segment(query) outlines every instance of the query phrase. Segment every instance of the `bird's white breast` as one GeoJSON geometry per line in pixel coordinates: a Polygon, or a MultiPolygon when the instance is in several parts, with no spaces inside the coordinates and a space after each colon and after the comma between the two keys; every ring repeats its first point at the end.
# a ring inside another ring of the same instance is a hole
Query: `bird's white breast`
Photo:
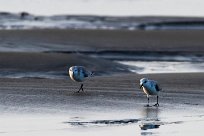
{"type": "Polygon", "coordinates": [[[143,90],[145,94],[150,95],[157,95],[158,94],[158,90],[157,92],[156,89],[153,87],[149,86],[143,86],[143,90]]]}

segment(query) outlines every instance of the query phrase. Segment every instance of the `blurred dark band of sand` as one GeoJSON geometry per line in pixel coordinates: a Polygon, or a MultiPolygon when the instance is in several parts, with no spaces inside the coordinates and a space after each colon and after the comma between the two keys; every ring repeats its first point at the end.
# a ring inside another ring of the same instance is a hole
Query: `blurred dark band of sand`
{"type": "Polygon", "coordinates": [[[17,52],[19,53],[13,52],[9,52],[11,53],[5,52],[7,53],[0,53],[0,67],[1,73],[4,72],[60,72],[60,74],[67,75],[68,77],[68,71],[69,67],[76,65],[85,66],[88,68],[86,69],[92,70],[95,74],[96,75],[106,74],[123,73],[129,72],[128,67],[111,61],[98,58],[94,58],[80,54],[71,54],[51,53],[33,53],[17,52]]]}
{"type": "Polygon", "coordinates": [[[179,30],[175,31],[171,30],[151,31],[138,31],[116,30],[61,30],[57,29],[43,30],[37,29],[39,30],[0,30],[0,70],[4,72],[24,72],[28,71],[35,72],[39,71],[43,72],[58,71],[67,75],[67,68],[73,65],[81,65],[85,66],[89,69],[94,71],[96,75],[118,73],[129,73],[128,67],[105,59],[103,59],[105,54],[110,59],[120,54],[120,59],[123,59],[125,55],[142,55],[144,56],[149,54],[158,55],[162,54],[165,55],[178,55],[182,54],[187,55],[204,55],[204,47],[203,45],[204,41],[203,34],[204,36],[204,31],[198,30],[179,30]]]}
{"type": "MultiPolygon", "coordinates": [[[[119,74],[130,73],[128,67],[121,64],[118,64],[112,61],[100,58],[100,52],[108,52],[110,56],[114,56],[114,52],[118,52],[124,55],[131,53],[133,54],[154,53],[160,53],[173,55],[177,54],[198,55],[204,55],[204,31],[194,30],[179,30],[175,31],[171,30],[153,31],[137,31],[115,30],[60,30],[54,29],[52,30],[0,30],[0,70],[5,73],[8,72],[41,72],[60,71],[62,75],[67,75],[67,68],[73,65],[82,65],[95,72],[96,75],[103,75],[101,74],[111,75],[115,73],[119,74]],[[88,56],[85,52],[95,53],[99,56],[91,57],[88,53],[88,56]]],[[[176,76],[178,74],[171,74],[176,76]]]]}
{"type": "Polygon", "coordinates": [[[151,52],[155,51],[164,52],[184,52],[188,53],[190,52],[199,53],[203,53],[204,49],[203,45],[204,41],[203,34],[204,36],[204,31],[200,30],[172,30],[150,31],[138,31],[116,30],[60,30],[55,29],[51,30],[0,30],[0,51],[18,51],[42,52],[50,51],[63,52],[72,52],[89,51],[93,52],[102,51],[147,51],[151,52]]]}

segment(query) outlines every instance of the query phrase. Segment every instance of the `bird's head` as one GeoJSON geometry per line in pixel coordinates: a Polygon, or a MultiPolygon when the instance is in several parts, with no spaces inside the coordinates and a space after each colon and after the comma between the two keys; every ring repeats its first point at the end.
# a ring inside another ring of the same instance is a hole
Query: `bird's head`
{"type": "Polygon", "coordinates": [[[144,85],[145,84],[146,84],[148,80],[147,78],[144,78],[140,79],[140,90],[144,85]]]}
{"type": "Polygon", "coordinates": [[[72,75],[77,72],[77,67],[75,66],[73,66],[69,68],[69,75],[72,75]]]}

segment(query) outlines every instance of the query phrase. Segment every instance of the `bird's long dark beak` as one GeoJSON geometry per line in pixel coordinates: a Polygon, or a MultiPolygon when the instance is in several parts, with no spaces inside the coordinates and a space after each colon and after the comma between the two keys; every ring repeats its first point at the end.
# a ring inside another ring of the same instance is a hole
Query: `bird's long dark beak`
{"type": "Polygon", "coordinates": [[[143,84],[140,84],[140,90],[142,88],[143,84]]]}

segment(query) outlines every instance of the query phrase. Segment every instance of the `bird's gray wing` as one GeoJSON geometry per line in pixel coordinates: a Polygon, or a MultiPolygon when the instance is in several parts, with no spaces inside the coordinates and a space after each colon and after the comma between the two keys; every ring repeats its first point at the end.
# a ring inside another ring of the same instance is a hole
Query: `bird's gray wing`
{"type": "Polygon", "coordinates": [[[84,77],[89,77],[89,73],[87,71],[83,71],[84,77]]]}
{"type": "Polygon", "coordinates": [[[84,68],[86,67],[80,66],[80,71],[83,73],[84,77],[89,77],[89,72],[84,68]]]}
{"type": "Polygon", "coordinates": [[[155,87],[157,91],[160,91],[160,89],[157,83],[155,86],[155,87]]]}
{"type": "Polygon", "coordinates": [[[162,89],[160,85],[161,84],[156,83],[155,87],[157,91],[161,91],[162,89]]]}
{"type": "Polygon", "coordinates": [[[154,86],[155,86],[156,91],[161,91],[162,89],[158,83],[157,81],[151,80],[151,84],[154,86]]]}

